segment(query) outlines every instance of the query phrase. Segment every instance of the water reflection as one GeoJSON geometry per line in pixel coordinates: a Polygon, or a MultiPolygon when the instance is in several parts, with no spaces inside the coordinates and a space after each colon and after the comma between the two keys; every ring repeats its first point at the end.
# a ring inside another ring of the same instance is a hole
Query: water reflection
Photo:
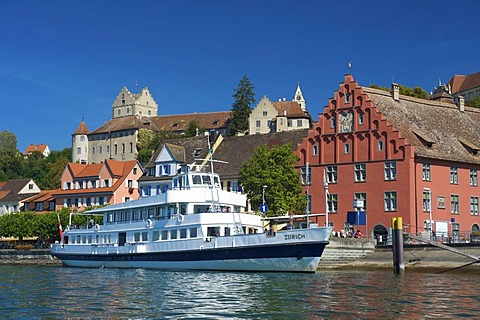
{"type": "Polygon", "coordinates": [[[0,302],[0,312],[3,318],[132,318],[209,318],[222,319],[287,318],[291,319],[318,318],[358,318],[362,319],[381,318],[450,318],[475,317],[480,311],[480,303],[475,284],[479,280],[478,276],[419,274],[394,275],[390,272],[328,272],[312,274],[198,272],[170,272],[151,270],[92,269],[24,266],[20,267],[0,266],[0,290],[3,296],[0,302]]]}

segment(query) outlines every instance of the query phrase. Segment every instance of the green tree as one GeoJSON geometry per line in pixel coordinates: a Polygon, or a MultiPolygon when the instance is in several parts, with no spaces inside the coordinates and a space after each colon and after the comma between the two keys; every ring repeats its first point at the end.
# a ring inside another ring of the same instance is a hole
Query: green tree
{"type": "Polygon", "coordinates": [[[249,126],[249,116],[251,112],[251,105],[255,103],[255,94],[253,90],[254,88],[248,77],[245,75],[240,81],[237,88],[233,94],[234,102],[232,106],[232,117],[230,121],[229,128],[229,135],[232,136],[236,135],[239,132],[248,130],[249,126]]]}
{"type": "Polygon", "coordinates": [[[199,134],[204,131],[200,126],[198,122],[199,121],[193,120],[188,123],[187,128],[185,132],[185,136],[188,137],[192,137],[197,136],[197,133],[200,133],[199,134]]]}
{"type": "MultiPolygon", "coordinates": [[[[416,86],[412,88],[401,85],[399,85],[399,93],[402,95],[410,96],[419,98],[424,99],[428,99],[428,93],[422,88],[418,86],[416,86]]],[[[386,87],[377,85],[378,84],[373,84],[369,87],[373,88],[386,91],[390,91],[390,89],[386,87]]]]}
{"type": "Polygon", "coordinates": [[[18,152],[17,147],[17,140],[16,135],[5,130],[2,132],[0,132],[0,181],[4,181],[21,178],[23,176],[24,162],[23,156],[18,152]]]}
{"type": "Polygon", "coordinates": [[[466,101],[465,104],[467,106],[476,108],[480,108],[480,97],[477,97],[477,98],[466,101]]]}
{"type": "Polygon", "coordinates": [[[253,156],[243,164],[240,173],[240,182],[244,188],[251,203],[252,207],[258,209],[262,202],[263,190],[265,185],[265,202],[269,207],[268,216],[283,215],[290,212],[303,212],[307,201],[303,195],[298,171],[294,167],[299,158],[292,152],[290,144],[281,146],[275,146],[270,148],[265,145],[258,147],[255,151],[253,156]]]}

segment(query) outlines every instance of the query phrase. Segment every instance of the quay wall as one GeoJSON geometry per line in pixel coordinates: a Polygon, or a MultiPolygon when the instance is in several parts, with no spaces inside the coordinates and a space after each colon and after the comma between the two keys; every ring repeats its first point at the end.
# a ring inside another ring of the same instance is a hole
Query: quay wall
{"type": "Polygon", "coordinates": [[[12,249],[2,249],[0,252],[0,264],[7,264],[24,265],[28,264],[43,265],[62,265],[61,261],[51,255],[48,249],[17,250],[12,249]]]}

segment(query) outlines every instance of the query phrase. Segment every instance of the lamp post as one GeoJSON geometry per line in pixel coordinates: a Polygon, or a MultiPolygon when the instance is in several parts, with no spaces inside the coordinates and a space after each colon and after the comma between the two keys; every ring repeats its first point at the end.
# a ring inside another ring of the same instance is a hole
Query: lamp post
{"type": "Polygon", "coordinates": [[[264,185],[262,187],[262,204],[265,205],[265,190],[267,187],[268,186],[264,185]]]}
{"type": "Polygon", "coordinates": [[[428,188],[424,187],[423,190],[429,194],[429,209],[428,207],[429,215],[429,226],[430,240],[434,240],[436,239],[432,239],[433,232],[432,215],[432,192],[430,188],[428,188]]]}

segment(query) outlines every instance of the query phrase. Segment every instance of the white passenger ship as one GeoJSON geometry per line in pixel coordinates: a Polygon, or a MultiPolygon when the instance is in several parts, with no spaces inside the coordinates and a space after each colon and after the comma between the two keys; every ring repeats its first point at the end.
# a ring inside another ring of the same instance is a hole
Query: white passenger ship
{"type": "Polygon", "coordinates": [[[263,217],[245,211],[247,200],[244,194],[222,190],[220,186],[220,180],[217,174],[190,170],[186,165],[181,173],[173,177],[171,188],[160,194],[88,211],[83,213],[89,215],[103,214],[103,223],[94,225],[88,228],[74,228],[70,225],[64,232],[60,242],[52,245],[50,252],[68,266],[79,267],[148,268],[171,269],[211,270],[254,271],[315,272],[331,232],[331,228],[321,227],[280,231],[274,233],[265,231],[263,217]]]}

